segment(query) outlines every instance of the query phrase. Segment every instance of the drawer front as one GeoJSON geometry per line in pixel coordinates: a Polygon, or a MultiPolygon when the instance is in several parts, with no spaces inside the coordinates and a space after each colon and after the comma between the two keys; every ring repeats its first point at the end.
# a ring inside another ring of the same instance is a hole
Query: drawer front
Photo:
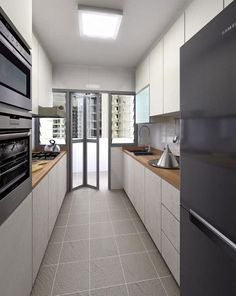
{"type": "Polygon", "coordinates": [[[179,220],[180,220],[180,191],[171,185],[166,182],[167,181],[162,180],[162,202],[169,211],[179,220]]]}
{"type": "Polygon", "coordinates": [[[179,253],[180,251],[180,224],[178,220],[170,213],[168,209],[164,208],[166,207],[162,205],[162,229],[165,234],[176,249],[179,253]]]}
{"type": "Polygon", "coordinates": [[[180,284],[180,255],[173,246],[169,240],[163,232],[162,233],[162,255],[166,262],[174,277],[178,284],[180,284]]]}

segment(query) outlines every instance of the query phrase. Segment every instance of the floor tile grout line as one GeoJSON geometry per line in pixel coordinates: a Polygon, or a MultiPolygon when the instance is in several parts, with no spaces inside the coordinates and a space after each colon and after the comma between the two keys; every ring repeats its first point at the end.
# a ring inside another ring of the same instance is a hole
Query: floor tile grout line
{"type": "MultiPolygon", "coordinates": [[[[127,293],[128,296],[129,296],[129,294],[128,285],[127,285],[125,276],[124,269],[122,264],[121,255],[120,257],[120,252],[117,240],[115,236],[114,237],[114,239],[116,246],[119,257],[119,260],[121,267],[123,275],[123,278],[124,280],[127,293]]],[[[115,235],[115,231],[114,226],[112,221],[111,221],[113,233],[115,235]]],[[[110,216],[110,211],[109,214],[110,216]]],[[[111,216],[110,217],[111,219],[111,216]]]]}
{"type": "MultiPolygon", "coordinates": [[[[147,248],[141,235],[139,234],[141,241],[146,251],[146,253],[151,263],[152,264],[155,271],[157,275],[159,280],[160,280],[160,283],[166,295],[167,296],[168,296],[168,294],[160,278],[160,276],[152,259],[149,253],[149,250],[147,248]]],[[[135,228],[136,228],[137,231],[137,228],[135,224],[136,223],[133,223],[135,228]]]]}
{"type": "MultiPolygon", "coordinates": [[[[54,276],[53,283],[52,281],[52,286],[50,296],[53,296],[53,292],[56,278],[59,267],[61,257],[63,246],[64,240],[66,235],[67,225],[66,226],[64,232],[62,243],[61,248],[59,254],[58,262],[54,276]]],[[[70,209],[69,214],[70,212],[72,207],[72,203],[71,201],[70,209]]],[[[69,215],[68,214],[67,223],[68,224],[69,219],[69,215]]]]}

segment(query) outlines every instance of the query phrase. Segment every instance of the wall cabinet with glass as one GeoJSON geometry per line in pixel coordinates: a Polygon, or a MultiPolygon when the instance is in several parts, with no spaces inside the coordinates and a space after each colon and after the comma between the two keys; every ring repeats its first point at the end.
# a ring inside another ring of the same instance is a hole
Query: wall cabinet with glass
{"type": "Polygon", "coordinates": [[[137,94],[136,97],[136,123],[138,124],[143,123],[147,123],[149,122],[150,110],[149,103],[150,105],[150,91],[149,86],[148,86],[137,94]]]}

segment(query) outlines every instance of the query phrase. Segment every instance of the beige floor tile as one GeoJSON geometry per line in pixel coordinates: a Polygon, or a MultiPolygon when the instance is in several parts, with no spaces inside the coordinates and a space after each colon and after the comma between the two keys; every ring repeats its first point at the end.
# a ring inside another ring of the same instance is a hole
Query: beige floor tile
{"type": "Polygon", "coordinates": [[[87,213],[71,214],[69,216],[68,222],[68,226],[75,225],[85,224],[89,224],[89,212],[87,213]]]}
{"type": "Polygon", "coordinates": [[[128,296],[126,287],[124,286],[126,285],[122,285],[120,286],[112,287],[100,289],[97,289],[90,292],[90,296],[128,296]]]}
{"type": "Polygon", "coordinates": [[[57,271],[55,282],[53,290],[53,295],[63,294],[68,293],[72,293],[81,291],[85,291],[89,289],[89,262],[83,261],[82,262],[76,263],[60,264],[57,271]]]}
{"type": "Polygon", "coordinates": [[[105,257],[114,256],[118,255],[115,239],[111,237],[111,238],[92,239],[90,242],[90,253],[91,259],[105,257]]]}
{"type": "Polygon", "coordinates": [[[156,247],[152,239],[148,233],[146,232],[144,233],[140,233],[141,238],[147,250],[156,250],[156,247]]]}
{"type": "Polygon", "coordinates": [[[63,240],[66,228],[67,227],[55,227],[52,233],[50,240],[51,243],[58,242],[62,242],[63,240]]]}
{"type": "Polygon", "coordinates": [[[119,257],[110,257],[102,259],[94,260],[90,261],[90,268],[91,276],[90,274],[91,284],[91,289],[113,286],[117,285],[124,284],[124,280],[123,276],[122,269],[120,262],[119,257]]]}
{"type": "Polygon", "coordinates": [[[120,254],[124,254],[140,252],[144,252],[145,250],[144,246],[138,234],[133,234],[129,235],[125,235],[116,237],[117,242],[119,251],[120,254]]]}
{"type": "Polygon", "coordinates": [[[79,240],[81,241],[64,242],[63,245],[60,260],[61,263],[67,262],[71,262],[85,260],[89,260],[89,240],[79,240]]]}
{"type": "Polygon", "coordinates": [[[135,254],[125,255],[121,256],[121,260],[125,275],[125,279],[127,283],[141,281],[149,279],[153,279],[157,277],[157,275],[153,266],[147,254],[145,253],[138,253],[140,254],[135,254]]]}
{"type": "Polygon", "coordinates": [[[176,282],[171,275],[170,277],[168,277],[161,279],[162,282],[168,294],[168,296],[180,296],[180,291],[179,287],[176,282]]]}
{"type": "Polygon", "coordinates": [[[108,211],[102,211],[100,212],[92,212],[90,215],[90,223],[91,223],[95,224],[93,223],[109,222],[110,220],[110,216],[108,211]]]}
{"type": "Polygon", "coordinates": [[[90,227],[90,237],[93,238],[97,238],[108,237],[113,236],[113,232],[112,225],[110,222],[105,222],[103,223],[91,224],[90,227]]]}
{"type": "Polygon", "coordinates": [[[59,214],[55,225],[56,227],[61,226],[65,226],[67,225],[68,215],[69,214],[59,214]]]}
{"type": "Polygon", "coordinates": [[[129,296],[166,296],[166,294],[161,284],[160,280],[156,279],[158,280],[152,280],[134,283],[135,284],[129,284],[128,287],[129,292],[129,296]]]}
{"type": "Polygon", "coordinates": [[[125,220],[123,221],[114,221],[113,224],[115,234],[118,235],[128,234],[135,233],[137,232],[131,220],[125,220]]]}
{"type": "Polygon", "coordinates": [[[111,221],[116,221],[130,219],[130,216],[128,210],[124,209],[120,210],[111,210],[110,213],[111,221]]]}
{"type": "Polygon", "coordinates": [[[161,277],[170,275],[170,272],[164,260],[159,252],[160,251],[154,250],[153,251],[149,251],[149,254],[154,265],[156,269],[159,276],[161,277]]]}
{"type": "Polygon", "coordinates": [[[89,225],[79,225],[75,226],[68,226],[66,230],[65,237],[65,241],[72,241],[84,239],[88,239],[89,237],[89,225]]]}

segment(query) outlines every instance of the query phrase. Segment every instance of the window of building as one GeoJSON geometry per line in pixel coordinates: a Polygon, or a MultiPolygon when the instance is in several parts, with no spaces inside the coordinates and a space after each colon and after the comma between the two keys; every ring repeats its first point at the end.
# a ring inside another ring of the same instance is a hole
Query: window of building
{"type": "Polygon", "coordinates": [[[114,94],[112,97],[111,101],[112,107],[112,144],[131,144],[135,142],[134,125],[135,127],[134,112],[135,99],[134,95],[123,95],[114,94]]]}

